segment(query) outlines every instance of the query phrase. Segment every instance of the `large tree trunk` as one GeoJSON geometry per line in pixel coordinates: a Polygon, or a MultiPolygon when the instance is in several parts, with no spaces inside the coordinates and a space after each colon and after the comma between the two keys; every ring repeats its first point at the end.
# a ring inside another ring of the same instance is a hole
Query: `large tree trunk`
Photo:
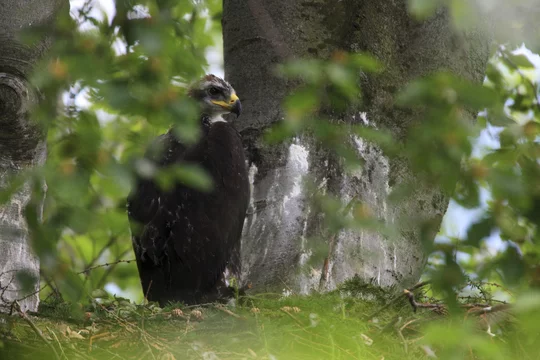
{"type": "MultiPolygon", "coordinates": [[[[50,24],[55,18],[61,7],[68,2],[61,0],[1,0],[0,5],[0,191],[5,190],[11,177],[24,170],[44,163],[46,156],[45,133],[29,120],[29,110],[37,103],[39,96],[36,90],[32,88],[27,79],[36,63],[49,48],[51,39],[45,34],[31,45],[23,44],[19,36],[20,32],[30,27],[50,24]]],[[[0,206],[0,311],[8,310],[13,301],[19,300],[22,309],[36,311],[39,301],[39,259],[33,252],[23,211],[30,200],[31,192],[30,183],[25,183],[20,190],[13,194],[8,202],[0,206]],[[28,287],[28,279],[34,279],[34,284],[28,287]],[[24,277],[18,276],[21,272],[25,273],[24,277]]],[[[52,27],[44,27],[41,29],[52,29],[52,27]]]]}
{"type": "Polygon", "coordinates": [[[315,57],[328,59],[335,50],[370,52],[387,67],[383,74],[362,79],[365,114],[342,114],[335,117],[349,122],[389,128],[398,139],[404,139],[408,125],[415,120],[414,114],[399,111],[394,105],[394,93],[412,79],[443,68],[481,84],[489,53],[489,41],[480,32],[461,34],[452,28],[448,13],[442,10],[425,22],[414,21],[408,14],[406,0],[346,0],[342,1],[312,0],[224,0],[223,24],[225,67],[226,76],[244,100],[244,111],[236,125],[243,135],[249,154],[253,179],[253,204],[244,229],[242,247],[243,281],[249,281],[255,290],[278,291],[286,289],[304,293],[313,288],[330,289],[356,274],[365,281],[374,281],[381,286],[408,285],[418,280],[427,259],[420,240],[420,225],[427,222],[436,225],[434,235],[447,208],[448,199],[440,189],[417,187],[414,192],[398,204],[387,202],[388,195],[397,184],[417,183],[407,162],[402,159],[389,159],[379,149],[358,139],[352,139],[365,163],[363,170],[351,175],[345,174],[341,161],[304,135],[284,147],[268,147],[261,141],[262,130],[285,117],[280,104],[294,85],[274,76],[273,69],[276,64],[295,57],[315,57]],[[321,225],[321,215],[310,206],[305,189],[299,185],[304,174],[311,174],[327,192],[339,195],[346,202],[355,196],[368,204],[381,220],[399,229],[396,242],[376,233],[344,231],[334,238],[327,235],[321,225]],[[328,259],[314,255],[325,245],[328,259]]]}

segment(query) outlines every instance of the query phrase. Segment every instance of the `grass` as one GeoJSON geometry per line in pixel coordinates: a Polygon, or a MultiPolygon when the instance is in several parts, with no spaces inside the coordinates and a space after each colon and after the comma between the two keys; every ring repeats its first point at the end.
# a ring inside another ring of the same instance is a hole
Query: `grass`
{"type": "MultiPolygon", "coordinates": [[[[229,359],[369,359],[383,360],[400,359],[430,359],[432,352],[442,352],[444,358],[444,338],[435,338],[432,346],[426,346],[424,324],[438,324],[441,335],[453,325],[451,320],[428,309],[420,309],[415,314],[406,298],[400,295],[397,299],[378,290],[365,288],[362,296],[350,291],[344,297],[343,292],[285,297],[275,294],[260,294],[239,299],[237,307],[209,304],[199,307],[184,307],[178,304],[161,309],[154,305],[137,306],[123,299],[115,299],[100,303],[96,302],[84,309],[63,304],[43,304],[39,313],[29,316],[29,321],[43,333],[40,337],[26,320],[17,316],[2,316],[0,327],[0,359],[202,359],[206,360],[229,359]],[[391,301],[392,306],[382,307],[391,301]],[[57,355],[50,349],[55,347],[57,355]]],[[[471,358],[499,358],[495,357],[482,357],[484,344],[506,343],[497,336],[495,340],[482,329],[471,329],[481,342],[479,351],[475,345],[460,347],[459,338],[447,340],[458,342],[454,349],[471,358]]],[[[464,324],[457,324],[458,329],[464,324]]]]}

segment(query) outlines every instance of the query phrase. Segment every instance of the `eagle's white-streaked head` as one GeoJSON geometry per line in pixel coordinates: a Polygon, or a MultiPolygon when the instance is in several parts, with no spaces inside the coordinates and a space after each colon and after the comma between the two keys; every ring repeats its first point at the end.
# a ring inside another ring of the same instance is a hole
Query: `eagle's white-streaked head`
{"type": "Polygon", "coordinates": [[[207,115],[211,118],[221,118],[221,115],[233,113],[239,116],[242,109],[241,103],[232,86],[224,80],[210,73],[191,86],[188,93],[190,97],[199,102],[202,113],[207,115]]]}

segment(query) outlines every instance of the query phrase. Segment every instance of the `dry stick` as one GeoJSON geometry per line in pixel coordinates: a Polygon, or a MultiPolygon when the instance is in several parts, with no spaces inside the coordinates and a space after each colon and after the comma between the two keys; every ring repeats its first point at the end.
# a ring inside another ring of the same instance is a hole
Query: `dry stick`
{"type": "Polygon", "coordinates": [[[412,291],[413,291],[430,284],[432,282],[428,280],[429,281],[426,281],[420,282],[415,285],[407,290],[412,291]]]}
{"type": "Polygon", "coordinates": [[[41,331],[22,310],[18,302],[16,301],[14,302],[15,308],[19,314],[30,326],[33,330],[41,339],[53,352],[57,360],[60,360],[60,357],[57,352],[54,346],[46,339],[41,331]]]}
{"type": "Polygon", "coordinates": [[[405,353],[408,354],[408,345],[406,340],[403,334],[402,333],[401,329],[396,329],[399,336],[403,344],[405,353]]]}
{"type": "Polygon", "coordinates": [[[402,331],[407,327],[413,323],[419,321],[419,319],[413,319],[408,321],[398,329],[400,330],[401,331],[402,331]]]}
{"type": "Polygon", "coordinates": [[[58,338],[54,332],[48,327],[46,327],[47,329],[52,335],[56,341],[57,342],[62,354],[63,358],[68,359],[58,338]]]}
{"type": "Polygon", "coordinates": [[[91,352],[92,350],[93,341],[98,339],[99,338],[105,337],[111,335],[111,333],[109,332],[106,332],[102,333],[90,336],[89,339],[88,352],[91,352]]]}
{"type": "Polygon", "coordinates": [[[214,309],[215,308],[226,313],[227,314],[238,319],[246,320],[244,319],[246,318],[241,316],[237,314],[236,314],[220,305],[214,305],[214,309]]]}
{"type": "MultiPolygon", "coordinates": [[[[508,310],[512,308],[512,304],[501,304],[493,306],[488,304],[477,303],[475,304],[462,304],[460,308],[469,309],[468,314],[476,315],[480,315],[488,313],[491,313],[508,310]]],[[[418,303],[415,299],[413,293],[405,289],[405,294],[413,308],[413,313],[419,308],[426,308],[437,309],[445,311],[446,309],[444,304],[418,303]]]]}
{"type": "Polygon", "coordinates": [[[413,312],[416,312],[418,308],[423,308],[440,309],[444,308],[444,305],[442,304],[421,303],[417,303],[412,292],[408,290],[404,290],[404,295],[408,298],[409,302],[413,308],[413,312]]]}
{"type": "MultiPolygon", "coordinates": [[[[143,339],[145,341],[143,341],[147,348],[152,358],[153,359],[155,360],[156,359],[152,350],[151,345],[155,348],[156,348],[155,344],[150,344],[150,343],[146,335],[146,331],[145,331],[141,329],[140,331],[140,335],[143,339]]],[[[157,350],[161,350],[163,349],[159,349],[157,350]]]]}
{"type": "MultiPolygon", "coordinates": [[[[376,316],[380,313],[398,302],[403,298],[400,294],[399,296],[397,296],[391,301],[385,305],[381,308],[380,308],[373,313],[369,315],[364,317],[364,321],[372,318],[376,316]]],[[[430,284],[430,281],[424,281],[419,283],[418,283],[412,287],[406,290],[411,292],[418,289],[422,287],[430,284]]]]}
{"type": "Polygon", "coordinates": [[[323,291],[326,286],[328,280],[329,274],[329,261],[333,253],[336,235],[334,234],[330,237],[328,255],[324,260],[323,267],[319,283],[319,291],[323,291]]]}
{"type": "Polygon", "coordinates": [[[499,304],[499,305],[483,307],[478,308],[474,308],[468,311],[468,314],[479,315],[490,313],[494,313],[496,312],[508,310],[512,308],[512,304],[499,304]]]}
{"type": "Polygon", "coordinates": [[[417,321],[419,319],[412,319],[407,322],[398,329],[396,329],[403,343],[404,347],[405,353],[408,353],[408,346],[407,341],[402,333],[405,328],[411,324],[417,321]]]}

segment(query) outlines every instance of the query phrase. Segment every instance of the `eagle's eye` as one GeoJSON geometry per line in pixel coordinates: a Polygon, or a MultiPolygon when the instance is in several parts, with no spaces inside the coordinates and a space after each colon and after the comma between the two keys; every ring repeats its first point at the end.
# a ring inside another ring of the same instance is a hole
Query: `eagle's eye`
{"type": "Polygon", "coordinates": [[[211,87],[208,91],[209,95],[213,95],[212,96],[216,95],[220,93],[220,90],[216,87],[211,87]]]}

